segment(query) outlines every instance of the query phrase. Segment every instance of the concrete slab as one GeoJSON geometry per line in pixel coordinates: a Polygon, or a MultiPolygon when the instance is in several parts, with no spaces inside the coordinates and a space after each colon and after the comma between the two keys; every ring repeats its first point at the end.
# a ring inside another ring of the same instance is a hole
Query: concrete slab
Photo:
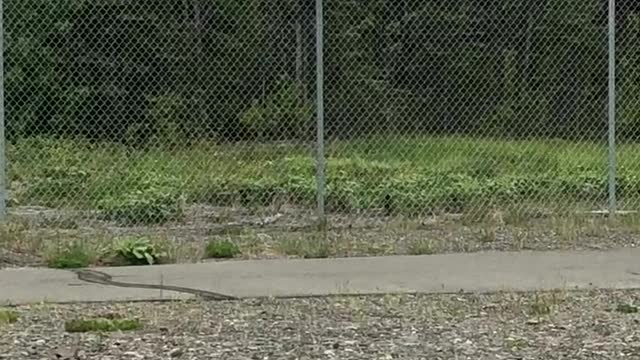
{"type": "Polygon", "coordinates": [[[90,284],[79,280],[74,272],[59,270],[25,268],[27,269],[6,269],[0,270],[0,305],[9,305],[43,303],[89,302],[112,301],[135,301],[150,300],[191,299],[192,295],[167,291],[130,288],[118,288],[110,286],[90,284]]]}
{"type": "MultiPolygon", "coordinates": [[[[146,267],[104,268],[90,269],[109,275],[114,282],[156,285],[163,284],[233,296],[238,298],[315,296],[349,294],[482,292],[604,288],[617,289],[640,288],[640,249],[624,249],[612,251],[489,253],[438,255],[432,256],[362,258],[306,260],[235,261],[146,267]]],[[[124,288],[114,286],[91,284],[81,281],[72,272],[38,269],[0,270],[0,303],[27,303],[40,302],[153,300],[193,298],[193,294],[147,289],[124,288]]]]}

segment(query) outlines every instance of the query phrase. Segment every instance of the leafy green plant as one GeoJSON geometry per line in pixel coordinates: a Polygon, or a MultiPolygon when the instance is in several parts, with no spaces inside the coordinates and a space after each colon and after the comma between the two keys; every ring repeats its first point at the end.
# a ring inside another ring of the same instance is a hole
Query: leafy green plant
{"type": "Polygon", "coordinates": [[[13,310],[0,308],[0,325],[7,324],[11,324],[17,322],[19,317],[18,313],[14,311],[13,310]]]}
{"type": "Polygon", "coordinates": [[[174,186],[168,182],[151,181],[141,182],[137,189],[121,194],[109,196],[99,201],[98,207],[107,218],[129,224],[157,224],[178,219],[183,215],[184,205],[184,198],[180,191],[178,190],[179,186],[174,186]]]}
{"type": "Polygon", "coordinates": [[[54,205],[60,201],[76,195],[84,190],[90,175],[89,171],[73,166],[50,166],[42,169],[42,173],[29,184],[22,195],[25,199],[35,200],[47,205],[54,205]]]}
{"type": "Polygon", "coordinates": [[[143,328],[143,324],[137,319],[114,319],[99,318],[95,319],[74,319],[65,322],[64,327],[66,332],[73,333],[98,332],[136,331],[143,328]]]}
{"type": "Polygon", "coordinates": [[[212,241],[207,244],[205,252],[207,258],[214,258],[218,259],[229,258],[233,258],[240,254],[241,252],[238,246],[234,243],[230,241],[226,240],[220,241],[212,241]]]}
{"type": "Polygon", "coordinates": [[[84,268],[89,266],[94,262],[94,257],[92,253],[85,244],[79,241],[75,241],[64,245],[61,247],[55,247],[51,249],[49,253],[45,256],[48,267],[58,269],[65,269],[84,268]]]}
{"type": "Polygon", "coordinates": [[[116,265],[152,265],[158,263],[167,256],[166,252],[162,251],[159,247],[150,240],[146,238],[126,238],[115,243],[112,248],[108,250],[107,255],[110,259],[108,261],[116,265]]]}

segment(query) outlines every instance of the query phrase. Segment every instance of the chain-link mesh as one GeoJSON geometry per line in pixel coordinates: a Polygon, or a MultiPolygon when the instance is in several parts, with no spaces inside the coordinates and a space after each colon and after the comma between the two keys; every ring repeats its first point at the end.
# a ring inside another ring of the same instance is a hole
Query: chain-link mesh
{"type": "Polygon", "coordinates": [[[594,0],[560,1],[414,1],[327,1],[327,67],[329,150],[329,208],[356,216],[362,224],[369,224],[373,216],[387,220],[374,226],[377,230],[364,237],[368,242],[382,234],[395,239],[394,249],[417,253],[487,249],[544,249],[571,246],[605,246],[601,239],[610,235],[608,227],[592,216],[594,211],[607,210],[607,2],[594,0]]]}
{"type": "Polygon", "coordinates": [[[100,0],[5,0],[6,87],[12,214],[37,216],[41,228],[45,214],[51,227],[81,228],[70,233],[89,239],[96,230],[108,237],[134,232],[162,236],[171,240],[199,240],[242,233],[243,229],[259,229],[285,216],[293,223],[312,211],[315,201],[314,163],[315,7],[310,1],[100,0]]]}
{"type": "MultiPolygon", "coordinates": [[[[12,215],[43,214],[55,219],[53,227],[73,230],[74,236],[89,237],[87,228],[117,235],[131,232],[162,233],[173,241],[209,239],[213,237],[240,239],[261,255],[277,253],[271,246],[282,239],[290,242],[314,232],[316,131],[315,0],[139,0],[5,0],[6,114],[12,215]]],[[[547,247],[566,229],[565,222],[552,225],[559,217],[607,208],[607,2],[603,0],[455,0],[325,0],[325,83],[328,239],[338,240],[333,251],[340,254],[470,250],[489,247],[547,247]],[[428,243],[398,245],[398,241],[442,238],[441,248],[428,243]],[[532,221],[544,236],[528,227],[532,221]]],[[[628,0],[618,4],[620,121],[620,199],[625,208],[634,208],[640,159],[635,153],[638,14],[636,5],[628,0]]],[[[587,226],[578,222],[578,232],[568,237],[580,237],[587,226]]]]}
{"type": "Polygon", "coordinates": [[[617,117],[616,128],[618,143],[617,154],[618,162],[617,193],[620,200],[620,207],[626,211],[637,211],[640,205],[640,189],[639,185],[640,163],[639,149],[637,143],[640,138],[640,89],[638,81],[640,74],[639,60],[640,50],[638,40],[640,40],[640,4],[632,1],[621,1],[617,4],[616,23],[616,35],[617,39],[616,48],[617,86],[617,117]]]}
{"type": "Polygon", "coordinates": [[[488,207],[532,206],[546,210],[563,202],[571,207],[599,208],[606,205],[606,186],[607,33],[606,8],[598,1],[511,1],[406,1],[328,2],[329,10],[328,102],[332,147],[331,158],[334,162],[332,205],[353,210],[383,209],[390,214],[421,215],[486,211],[488,207]],[[352,179],[362,179],[351,185],[352,179]]]}

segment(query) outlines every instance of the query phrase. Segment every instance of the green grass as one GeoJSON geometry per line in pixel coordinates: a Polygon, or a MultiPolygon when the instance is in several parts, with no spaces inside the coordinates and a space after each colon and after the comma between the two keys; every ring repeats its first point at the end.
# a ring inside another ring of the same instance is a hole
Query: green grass
{"type": "Polygon", "coordinates": [[[12,324],[18,321],[19,316],[17,312],[13,311],[14,310],[0,308],[0,325],[11,324],[12,324]]]}
{"type": "Polygon", "coordinates": [[[136,319],[103,319],[99,318],[97,319],[77,319],[66,321],[64,325],[65,331],[71,333],[98,332],[133,331],[142,329],[143,327],[142,323],[136,319]]]}
{"type": "Polygon", "coordinates": [[[234,243],[230,241],[226,240],[220,241],[212,241],[207,244],[205,251],[205,257],[212,259],[229,259],[238,256],[241,252],[238,246],[234,243]]]}
{"type": "Polygon", "coordinates": [[[639,307],[627,304],[621,304],[617,306],[616,311],[620,313],[627,314],[636,314],[640,312],[640,308],[639,307]]]}
{"type": "MultiPolygon", "coordinates": [[[[283,202],[311,207],[315,200],[314,160],[309,147],[289,145],[258,145],[254,144],[222,145],[203,143],[172,150],[157,148],[133,150],[120,145],[30,138],[9,147],[11,182],[20,185],[14,193],[19,204],[94,209],[100,209],[106,218],[128,223],[159,223],[181,219],[184,204],[203,203],[257,207],[283,202]]],[[[327,144],[327,203],[331,211],[385,208],[388,212],[408,215],[431,212],[466,210],[488,205],[546,201],[547,206],[565,202],[592,205],[606,203],[606,146],[588,142],[480,140],[462,137],[417,137],[413,138],[380,138],[327,144]]],[[[620,169],[619,180],[621,201],[633,201],[640,197],[640,145],[622,145],[619,154],[620,169]]]]}
{"type": "Polygon", "coordinates": [[[91,265],[95,259],[95,255],[84,243],[77,241],[67,244],[65,244],[51,248],[45,256],[48,268],[63,269],[68,269],[85,268],[91,265]]]}

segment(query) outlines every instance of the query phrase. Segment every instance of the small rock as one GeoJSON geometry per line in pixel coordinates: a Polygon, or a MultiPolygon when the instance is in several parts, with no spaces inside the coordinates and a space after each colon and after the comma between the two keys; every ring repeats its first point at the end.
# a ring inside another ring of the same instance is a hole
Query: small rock
{"type": "Polygon", "coordinates": [[[169,356],[172,358],[176,358],[181,356],[185,353],[184,352],[182,349],[178,348],[174,348],[169,352],[169,356]]]}
{"type": "Polygon", "coordinates": [[[327,356],[328,356],[332,357],[336,355],[335,354],[333,350],[326,350],[325,352],[324,350],[324,354],[327,356]]]}
{"type": "Polygon", "coordinates": [[[273,240],[273,239],[270,235],[262,233],[258,233],[257,236],[259,240],[265,242],[269,242],[273,240]]]}
{"type": "Polygon", "coordinates": [[[79,359],[78,356],[78,351],[75,349],[61,348],[59,348],[52,352],[51,358],[54,360],[75,360],[79,359]]]}
{"type": "Polygon", "coordinates": [[[40,339],[36,341],[35,340],[34,345],[39,346],[43,346],[47,343],[46,342],[44,339],[40,339]]]}
{"type": "Polygon", "coordinates": [[[144,356],[136,352],[130,351],[128,352],[124,352],[123,355],[129,357],[137,359],[144,359],[144,356]]]}
{"type": "Polygon", "coordinates": [[[540,320],[536,319],[530,319],[527,321],[527,325],[538,325],[540,324],[540,320]]]}

